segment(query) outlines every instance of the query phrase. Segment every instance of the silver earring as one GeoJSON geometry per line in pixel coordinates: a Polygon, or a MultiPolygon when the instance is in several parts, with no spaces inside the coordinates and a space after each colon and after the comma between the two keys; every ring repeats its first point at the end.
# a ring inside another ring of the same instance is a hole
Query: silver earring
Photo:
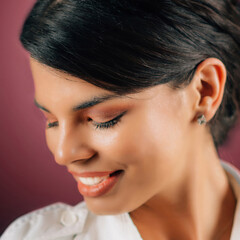
{"type": "Polygon", "coordinates": [[[204,114],[203,114],[199,116],[197,120],[199,125],[207,124],[205,123],[207,122],[205,117],[204,114]]]}

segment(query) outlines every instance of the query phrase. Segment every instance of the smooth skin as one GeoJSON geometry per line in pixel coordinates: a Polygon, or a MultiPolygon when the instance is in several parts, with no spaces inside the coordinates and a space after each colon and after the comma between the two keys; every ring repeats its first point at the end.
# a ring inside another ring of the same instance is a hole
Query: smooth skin
{"type": "Polygon", "coordinates": [[[74,106],[90,101],[99,97],[113,95],[113,93],[95,86],[80,79],[50,68],[39,63],[35,59],[30,60],[35,86],[35,99],[47,119],[47,124],[52,124],[51,128],[46,127],[46,136],[47,144],[57,163],[74,172],[109,171],[123,170],[123,174],[115,186],[107,193],[99,197],[83,197],[90,211],[100,215],[128,212],[141,235],[144,240],[158,239],[163,240],[229,240],[231,232],[236,204],[236,199],[228,181],[227,175],[221,166],[208,125],[199,125],[196,118],[203,113],[208,121],[212,119],[220,105],[222,100],[226,78],[226,70],[224,65],[219,59],[211,58],[204,61],[198,66],[193,79],[188,86],[180,89],[174,89],[165,84],[149,88],[137,93],[120,96],[115,95],[93,106],[73,111],[74,106]],[[122,114],[122,116],[116,124],[109,125],[105,124],[122,114]]]}

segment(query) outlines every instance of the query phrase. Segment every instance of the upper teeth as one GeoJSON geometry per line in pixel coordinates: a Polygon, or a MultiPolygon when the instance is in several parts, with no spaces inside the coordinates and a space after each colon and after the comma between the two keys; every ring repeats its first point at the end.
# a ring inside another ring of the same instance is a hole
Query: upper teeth
{"type": "Polygon", "coordinates": [[[108,175],[109,176],[97,177],[79,177],[79,179],[83,184],[91,186],[89,185],[96,185],[105,180],[110,176],[108,175]]]}

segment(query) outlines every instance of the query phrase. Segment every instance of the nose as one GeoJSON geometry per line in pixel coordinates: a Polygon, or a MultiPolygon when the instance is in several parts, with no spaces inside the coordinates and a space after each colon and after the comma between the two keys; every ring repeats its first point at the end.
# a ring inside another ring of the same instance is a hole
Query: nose
{"type": "Polygon", "coordinates": [[[87,135],[88,135],[86,130],[84,129],[69,127],[68,126],[63,124],[61,127],[59,125],[59,132],[56,146],[54,154],[55,160],[59,165],[67,166],[68,165],[74,162],[79,161],[85,162],[86,161],[92,158],[96,153],[90,146],[90,142],[87,135]]]}

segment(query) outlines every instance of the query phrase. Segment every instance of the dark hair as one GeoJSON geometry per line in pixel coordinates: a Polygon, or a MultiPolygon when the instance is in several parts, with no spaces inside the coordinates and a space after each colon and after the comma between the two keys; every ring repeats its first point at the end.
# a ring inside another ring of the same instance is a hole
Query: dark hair
{"type": "Polygon", "coordinates": [[[145,88],[160,84],[167,83],[173,87],[185,86],[190,82],[199,63],[210,57],[218,58],[225,64],[228,74],[225,92],[222,103],[216,114],[209,124],[214,141],[216,145],[221,144],[226,137],[229,129],[235,122],[238,116],[240,101],[240,48],[240,15],[233,1],[226,0],[98,0],[38,0],[24,23],[20,39],[26,50],[30,52],[31,56],[41,63],[85,80],[99,87],[121,94],[140,91],[145,88]]]}

